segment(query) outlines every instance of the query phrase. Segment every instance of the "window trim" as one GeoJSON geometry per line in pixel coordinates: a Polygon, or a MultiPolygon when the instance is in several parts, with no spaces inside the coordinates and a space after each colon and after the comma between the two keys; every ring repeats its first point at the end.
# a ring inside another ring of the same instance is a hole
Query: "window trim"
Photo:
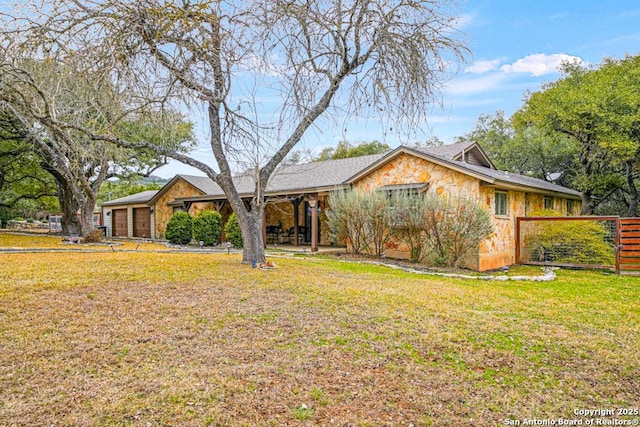
{"type": "Polygon", "coordinates": [[[567,216],[573,216],[574,208],[574,201],[570,199],[567,199],[566,202],[566,208],[567,216]]]}
{"type": "Polygon", "coordinates": [[[497,216],[505,216],[509,215],[509,201],[508,192],[504,191],[495,191],[494,200],[494,214],[497,216]],[[504,195],[504,212],[501,208],[502,203],[498,201],[500,196],[501,200],[504,195]]]}

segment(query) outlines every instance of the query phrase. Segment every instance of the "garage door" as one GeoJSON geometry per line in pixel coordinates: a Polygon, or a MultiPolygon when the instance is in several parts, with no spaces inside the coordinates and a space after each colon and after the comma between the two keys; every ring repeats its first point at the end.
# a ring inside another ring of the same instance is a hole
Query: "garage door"
{"type": "Polygon", "coordinates": [[[113,231],[113,236],[124,237],[128,237],[127,222],[127,209],[118,209],[112,211],[113,231]]]}
{"type": "Polygon", "coordinates": [[[134,237],[150,238],[150,208],[133,208],[134,232],[134,237]]]}

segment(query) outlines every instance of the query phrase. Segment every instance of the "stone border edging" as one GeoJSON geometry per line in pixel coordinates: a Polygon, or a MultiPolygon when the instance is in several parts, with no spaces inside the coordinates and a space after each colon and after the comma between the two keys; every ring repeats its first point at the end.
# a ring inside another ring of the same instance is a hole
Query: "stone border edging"
{"type": "Polygon", "coordinates": [[[494,275],[486,275],[478,276],[453,273],[447,273],[427,271],[414,269],[393,264],[371,261],[373,262],[359,261],[359,263],[364,263],[387,267],[404,271],[416,274],[465,279],[491,281],[489,280],[504,281],[533,281],[546,282],[556,280],[556,275],[553,268],[543,267],[544,274],[540,276],[514,276],[502,275],[498,276],[494,275]]]}

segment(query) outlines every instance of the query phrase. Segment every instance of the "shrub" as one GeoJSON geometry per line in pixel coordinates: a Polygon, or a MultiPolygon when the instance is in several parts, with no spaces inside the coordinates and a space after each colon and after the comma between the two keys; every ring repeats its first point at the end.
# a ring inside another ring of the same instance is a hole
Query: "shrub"
{"type": "Polygon", "coordinates": [[[86,234],[83,238],[83,242],[88,243],[98,243],[103,241],[104,239],[104,234],[102,230],[98,229],[96,229],[86,234]]]}
{"type": "Polygon", "coordinates": [[[409,245],[410,259],[415,262],[422,261],[430,254],[432,263],[440,266],[457,267],[465,255],[477,248],[480,242],[490,236],[494,230],[489,213],[472,199],[463,197],[451,198],[441,198],[436,195],[412,194],[400,191],[389,194],[379,191],[365,192],[357,191],[336,191],[329,196],[330,209],[326,212],[333,242],[345,239],[355,254],[366,253],[372,255],[381,255],[383,250],[393,237],[399,239],[409,245]]]}
{"type": "Polygon", "coordinates": [[[474,200],[467,197],[452,197],[444,198],[433,194],[425,197],[426,207],[428,241],[434,257],[433,261],[436,265],[457,268],[465,255],[471,251],[478,248],[479,243],[493,234],[494,230],[489,213],[474,200]]]}
{"type": "Polygon", "coordinates": [[[166,232],[165,236],[170,243],[183,245],[190,243],[192,236],[192,217],[186,212],[175,212],[167,224],[166,232]]]}
{"type": "Polygon", "coordinates": [[[225,226],[225,233],[227,241],[231,243],[234,247],[239,248],[243,247],[243,241],[241,229],[238,222],[236,214],[232,213],[229,218],[225,226]]]}
{"type": "Polygon", "coordinates": [[[391,220],[392,234],[406,243],[409,248],[410,261],[417,262],[422,261],[427,253],[428,245],[428,238],[426,218],[426,212],[427,206],[424,193],[412,194],[403,191],[393,193],[390,202],[392,206],[392,216],[391,220]]]}
{"type": "Polygon", "coordinates": [[[329,199],[330,208],[327,212],[327,219],[332,242],[337,243],[344,240],[350,245],[352,250],[355,254],[366,253],[372,255],[380,256],[391,236],[390,231],[390,219],[389,202],[385,194],[380,192],[366,192],[354,190],[350,191],[336,191],[330,194],[329,199]]]}
{"type": "MultiPolygon", "coordinates": [[[[615,250],[611,244],[607,243],[606,239],[610,237],[610,233],[603,222],[584,220],[563,220],[561,221],[546,221],[537,224],[537,228],[535,233],[527,237],[525,245],[532,255],[533,259],[559,263],[605,265],[613,265],[615,261],[615,250]]],[[[549,210],[541,210],[530,213],[530,216],[562,216],[557,211],[549,210]]]]}
{"type": "Polygon", "coordinates": [[[198,242],[203,241],[205,246],[214,246],[220,242],[222,232],[221,221],[221,216],[216,210],[205,210],[198,213],[193,219],[192,229],[193,233],[193,238],[198,242]]]}

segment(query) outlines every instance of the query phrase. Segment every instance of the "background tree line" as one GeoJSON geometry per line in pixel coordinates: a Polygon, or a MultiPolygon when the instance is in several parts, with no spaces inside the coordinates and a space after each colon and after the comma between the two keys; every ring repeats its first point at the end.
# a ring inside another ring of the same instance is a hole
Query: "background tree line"
{"type": "Polygon", "coordinates": [[[562,76],[559,80],[546,84],[540,91],[527,94],[524,105],[509,118],[501,111],[481,116],[473,130],[458,139],[477,141],[486,151],[499,169],[530,176],[564,185],[582,192],[582,214],[612,214],[624,216],[637,216],[639,199],[638,189],[640,173],[638,162],[640,154],[640,56],[629,56],[621,60],[607,59],[597,66],[584,67],[571,63],[565,63],[562,68],[562,76]]]}

